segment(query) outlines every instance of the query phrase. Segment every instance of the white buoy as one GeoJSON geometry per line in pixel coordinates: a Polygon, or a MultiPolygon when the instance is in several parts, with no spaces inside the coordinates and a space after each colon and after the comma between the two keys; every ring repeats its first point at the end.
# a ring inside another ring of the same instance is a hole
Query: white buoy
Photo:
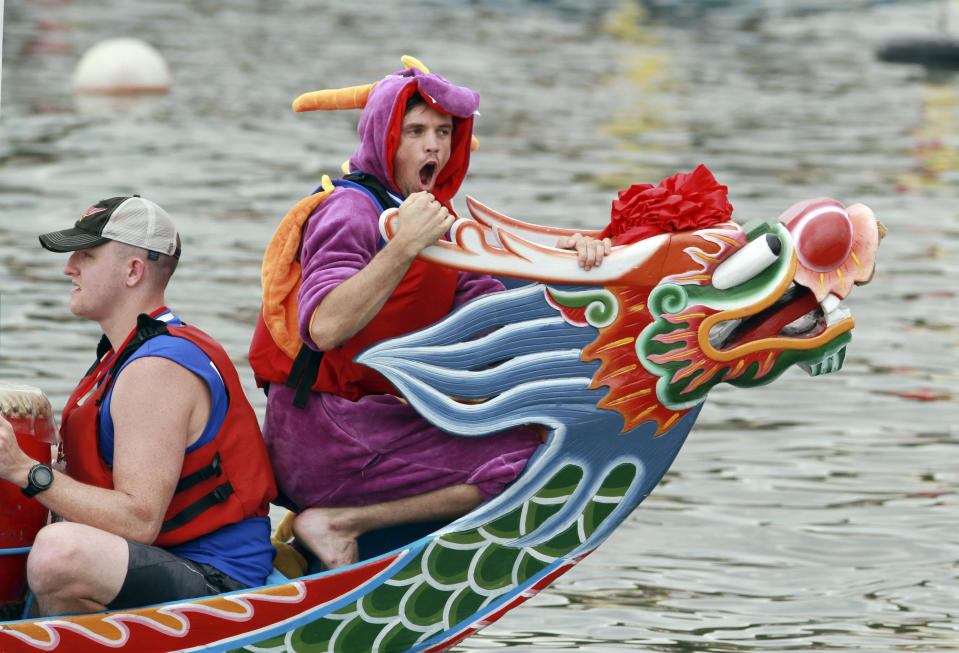
{"type": "Polygon", "coordinates": [[[73,85],[77,93],[120,95],[154,93],[167,93],[172,82],[168,66],[160,53],[153,47],[140,39],[123,37],[107,39],[92,46],[81,58],[74,72],[73,85]]]}

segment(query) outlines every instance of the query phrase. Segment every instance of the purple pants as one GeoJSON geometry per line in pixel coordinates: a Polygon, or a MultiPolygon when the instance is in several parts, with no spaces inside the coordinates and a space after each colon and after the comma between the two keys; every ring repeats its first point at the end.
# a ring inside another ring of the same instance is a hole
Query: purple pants
{"type": "Polygon", "coordinates": [[[481,437],[460,437],[442,431],[419,416],[412,407],[392,395],[371,395],[354,402],[329,393],[313,393],[304,409],[293,407],[292,401],[295,391],[280,384],[273,384],[270,389],[263,432],[281,493],[289,500],[287,507],[296,510],[314,506],[335,507],[365,505],[397,499],[459,484],[475,484],[485,500],[496,495],[523,470],[527,460],[541,443],[540,434],[532,427],[522,426],[481,437]]]}

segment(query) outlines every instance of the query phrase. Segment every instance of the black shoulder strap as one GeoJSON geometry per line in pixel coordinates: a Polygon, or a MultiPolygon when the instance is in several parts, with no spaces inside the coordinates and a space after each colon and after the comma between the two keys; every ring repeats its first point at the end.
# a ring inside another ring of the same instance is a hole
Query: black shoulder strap
{"type": "Polygon", "coordinates": [[[104,356],[112,347],[112,345],[106,334],[103,334],[98,344],[96,352],[96,359],[87,371],[85,372],[84,377],[91,375],[99,365],[104,356]]]}
{"type": "Polygon", "coordinates": [[[96,406],[100,406],[110,386],[111,387],[120,368],[129,360],[139,347],[149,340],[157,336],[170,334],[166,322],[152,318],[146,314],[139,314],[134,335],[124,349],[118,353],[116,359],[102,382],[101,390],[96,401],[96,406]]]}
{"type": "Polygon", "coordinates": [[[398,206],[396,202],[379,179],[369,173],[361,172],[354,172],[343,176],[342,179],[352,182],[361,186],[371,193],[375,197],[381,208],[385,209],[398,206]]]}

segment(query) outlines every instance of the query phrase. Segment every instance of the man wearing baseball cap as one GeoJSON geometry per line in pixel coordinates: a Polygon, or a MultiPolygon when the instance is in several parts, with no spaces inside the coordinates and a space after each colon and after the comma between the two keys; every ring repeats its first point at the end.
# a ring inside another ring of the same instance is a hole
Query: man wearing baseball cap
{"type": "Polygon", "coordinates": [[[73,282],[69,308],[76,316],[98,322],[104,332],[95,361],[70,397],[62,413],[63,467],[54,471],[21,452],[9,424],[0,420],[0,477],[14,483],[62,518],[40,530],[28,559],[28,579],[39,615],[89,612],[186,599],[263,584],[273,564],[268,505],[277,492],[255,414],[246,398],[228,354],[210,336],[182,321],[165,307],[164,291],[180,257],[180,240],[172,220],[159,205],[143,197],[109,197],[89,208],[73,227],[41,235],[40,242],[47,250],[71,253],[63,271],[73,282]]]}

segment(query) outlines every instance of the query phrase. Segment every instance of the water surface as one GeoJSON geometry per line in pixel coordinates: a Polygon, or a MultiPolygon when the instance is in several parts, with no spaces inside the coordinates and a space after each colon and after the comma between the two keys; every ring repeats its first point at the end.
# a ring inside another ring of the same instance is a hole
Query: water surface
{"type": "Polygon", "coordinates": [[[683,451],[659,488],[597,552],[546,591],[456,649],[535,651],[784,651],[788,650],[941,651],[959,648],[957,413],[957,273],[959,269],[959,88],[955,76],[878,62],[874,50],[890,38],[937,35],[943,12],[936,2],[773,0],[694,2],[388,2],[339,3],[194,0],[186,2],[37,0],[5,3],[0,121],[0,376],[40,386],[58,408],[90,361],[98,327],[73,318],[67,309],[70,281],[59,272],[66,258],[40,250],[36,234],[65,226],[99,198],[138,191],[165,206],[181,226],[185,252],[167,300],[179,314],[213,332],[235,359],[257,412],[265,407],[244,359],[258,306],[260,257],[276,223],[288,208],[349,156],[355,143],[356,112],[293,115],[289,102],[303,91],[370,82],[400,67],[399,56],[409,52],[449,79],[476,88],[483,98],[477,130],[481,143],[463,191],[510,216],[543,224],[589,228],[603,226],[617,189],[707,164],[729,189],[737,220],[773,217],[799,199],[823,195],[869,204],[891,231],[880,250],[877,278],[847,300],[858,322],[842,372],[812,380],[796,369],[766,389],[714,391],[683,451]],[[175,80],[171,94],[124,103],[96,102],[73,96],[70,78],[79,56],[99,39],[122,34],[143,37],[164,53],[175,80]]]}

